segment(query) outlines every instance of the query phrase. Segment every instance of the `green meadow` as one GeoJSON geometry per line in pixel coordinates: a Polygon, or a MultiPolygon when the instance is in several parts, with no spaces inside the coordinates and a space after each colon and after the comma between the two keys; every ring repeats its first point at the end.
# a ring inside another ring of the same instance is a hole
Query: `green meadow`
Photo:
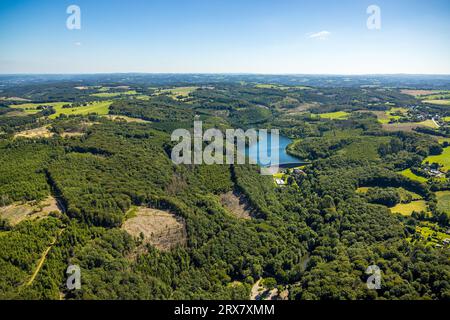
{"type": "Polygon", "coordinates": [[[409,203],[405,204],[398,204],[394,207],[390,209],[392,213],[398,213],[405,216],[409,216],[414,212],[427,212],[427,205],[425,201],[423,200],[416,200],[418,201],[413,201],[409,203]]]}
{"type": "Polygon", "coordinates": [[[168,93],[172,98],[176,99],[180,96],[182,96],[184,98],[188,97],[190,93],[191,93],[197,90],[200,87],[196,87],[193,86],[189,87],[179,87],[168,89],[161,89],[155,94],[163,94],[168,93]]]}
{"type": "Polygon", "coordinates": [[[443,154],[435,156],[430,156],[425,159],[424,162],[435,163],[437,163],[443,166],[443,168],[445,171],[449,171],[450,169],[450,147],[446,147],[448,148],[444,148],[443,154]]]}
{"type": "Polygon", "coordinates": [[[406,177],[407,177],[412,180],[418,181],[424,183],[425,183],[429,180],[425,178],[417,175],[412,172],[411,169],[407,169],[401,172],[400,173],[406,177]]]}
{"type": "Polygon", "coordinates": [[[440,100],[425,100],[422,102],[436,105],[445,105],[450,106],[450,99],[444,99],[440,100]]]}
{"type": "Polygon", "coordinates": [[[85,115],[93,113],[100,115],[105,115],[109,113],[109,108],[113,101],[99,101],[97,102],[90,102],[87,106],[83,106],[71,108],[63,108],[64,105],[71,104],[66,102],[48,103],[30,103],[18,105],[10,106],[12,107],[20,109],[27,113],[32,114],[39,113],[37,112],[41,111],[36,108],[43,105],[51,106],[55,109],[56,113],[52,115],[48,118],[53,119],[57,118],[60,114],[71,115],[85,115]]]}
{"type": "Polygon", "coordinates": [[[450,191],[440,191],[435,193],[437,198],[438,204],[437,203],[438,210],[448,213],[450,213],[450,191]]]}
{"type": "Polygon", "coordinates": [[[324,113],[318,114],[319,117],[325,119],[332,119],[330,120],[339,119],[346,119],[348,118],[350,114],[348,112],[342,111],[336,111],[338,112],[324,113]]]}
{"type": "Polygon", "coordinates": [[[126,95],[135,95],[138,93],[134,90],[128,90],[130,91],[118,92],[103,92],[92,94],[90,95],[92,96],[100,98],[112,98],[121,96],[126,95]]]}

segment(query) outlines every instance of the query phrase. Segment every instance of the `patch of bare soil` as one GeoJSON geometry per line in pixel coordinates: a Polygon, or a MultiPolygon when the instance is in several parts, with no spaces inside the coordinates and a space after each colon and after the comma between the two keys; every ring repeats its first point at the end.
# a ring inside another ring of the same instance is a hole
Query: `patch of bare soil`
{"type": "Polygon", "coordinates": [[[139,118],[135,118],[119,115],[106,115],[107,118],[114,121],[120,121],[134,123],[148,123],[151,121],[147,121],[139,118]]]}
{"type": "Polygon", "coordinates": [[[31,202],[25,204],[21,204],[17,203],[3,207],[0,207],[0,217],[7,220],[11,225],[16,225],[25,220],[32,220],[48,216],[52,212],[60,212],[57,202],[55,198],[50,196],[46,199],[38,204],[31,202]]]}
{"type": "Polygon", "coordinates": [[[127,220],[122,227],[124,230],[134,237],[139,238],[143,237],[143,243],[148,243],[163,251],[167,251],[177,246],[184,246],[187,242],[187,234],[184,219],[169,212],[144,207],[140,207],[137,212],[136,216],[127,220]]]}
{"type": "Polygon", "coordinates": [[[414,96],[429,95],[439,93],[439,91],[435,90],[413,90],[403,89],[405,90],[401,90],[401,93],[414,96]]]}
{"type": "Polygon", "coordinates": [[[250,300],[287,300],[288,298],[289,293],[287,289],[283,291],[279,292],[280,291],[276,288],[272,289],[265,288],[261,283],[262,279],[259,279],[253,286],[251,290],[251,293],[250,300]]]}
{"type": "Polygon", "coordinates": [[[220,201],[223,206],[231,213],[236,217],[240,219],[251,219],[251,208],[248,202],[245,197],[234,192],[230,191],[230,192],[220,195],[220,201]]]}
{"type": "Polygon", "coordinates": [[[48,130],[48,127],[41,127],[39,128],[38,128],[27,130],[20,132],[15,135],[16,139],[18,137],[28,138],[32,139],[33,138],[48,138],[53,136],[55,134],[48,130]]]}

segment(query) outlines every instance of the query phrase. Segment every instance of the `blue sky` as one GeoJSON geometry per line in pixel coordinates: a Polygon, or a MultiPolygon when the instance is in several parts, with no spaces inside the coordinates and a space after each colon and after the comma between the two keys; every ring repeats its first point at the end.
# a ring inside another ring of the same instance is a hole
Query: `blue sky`
{"type": "Polygon", "coordinates": [[[0,0],[0,73],[101,73],[105,72],[236,73],[297,73],[330,74],[407,73],[450,74],[450,1],[446,0],[314,0],[119,0],[0,0]],[[66,29],[67,7],[73,3],[81,8],[81,30],[66,29]],[[373,3],[381,8],[381,30],[369,30],[365,24],[369,16],[365,11],[373,3]]]}

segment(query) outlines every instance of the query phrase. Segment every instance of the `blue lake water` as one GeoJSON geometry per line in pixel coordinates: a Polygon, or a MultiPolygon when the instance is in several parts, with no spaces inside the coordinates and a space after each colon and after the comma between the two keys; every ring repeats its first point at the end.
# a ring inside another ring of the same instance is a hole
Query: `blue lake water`
{"type": "Polygon", "coordinates": [[[258,140],[258,142],[246,147],[246,155],[250,158],[255,159],[260,166],[265,166],[264,161],[260,161],[259,156],[259,148],[266,148],[266,150],[261,150],[269,156],[273,154],[278,153],[279,157],[279,162],[280,166],[300,165],[304,162],[302,160],[292,156],[287,153],[286,150],[287,146],[293,141],[291,139],[281,135],[279,137],[279,145],[272,147],[271,142],[271,134],[267,134],[265,139],[262,135],[258,140]]]}

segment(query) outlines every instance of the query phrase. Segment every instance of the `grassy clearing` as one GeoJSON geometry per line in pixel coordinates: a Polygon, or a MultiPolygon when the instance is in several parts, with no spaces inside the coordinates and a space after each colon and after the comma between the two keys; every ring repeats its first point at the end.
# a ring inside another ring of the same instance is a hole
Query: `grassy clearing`
{"type": "Polygon", "coordinates": [[[419,122],[415,122],[395,123],[383,123],[382,126],[384,130],[393,132],[394,131],[400,131],[411,132],[416,128],[421,127],[438,128],[438,126],[431,120],[424,120],[426,121],[419,122]]]}
{"type": "Polygon", "coordinates": [[[136,95],[138,93],[134,90],[128,90],[130,91],[116,92],[103,92],[91,94],[91,96],[97,97],[100,98],[113,98],[117,97],[122,96],[136,95]]]}
{"type": "Polygon", "coordinates": [[[450,191],[438,191],[440,192],[436,192],[436,195],[438,203],[437,206],[438,210],[448,213],[450,213],[450,191]]]}
{"type": "Polygon", "coordinates": [[[401,200],[401,201],[405,201],[409,199],[410,196],[412,201],[423,200],[423,197],[418,194],[405,189],[400,187],[401,188],[397,188],[397,190],[400,196],[401,200]]]}
{"type": "Polygon", "coordinates": [[[450,138],[438,138],[438,143],[443,144],[445,142],[446,142],[450,143],[450,138]]]}
{"type": "Polygon", "coordinates": [[[183,99],[189,96],[192,92],[196,91],[199,87],[189,86],[191,87],[179,87],[168,89],[160,89],[155,92],[155,94],[167,94],[174,99],[183,99]]]}
{"type": "Polygon", "coordinates": [[[360,194],[366,194],[368,192],[369,188],[370,187],[361,187],[357,188],[356,192],[360,194]]]}
{"type": "Polygon", "coordinates": [[[450,169],[450,147],[446,147],[448,148],[444,148],[443,154],[435,156],[430,156],[425,159],[424,162],[435,163],[437,163],[443,166],[443,170],[445,171],[449,171],[450,169]]]}
{"type": "Polygon", "coordinates": [[[346,119],[349,117],[350,113],[343,111],[339,111],[335,112],[318,114],[319,117],[325,119],[329,119],[333,120],[338,119],[346,119]]]}
{"type": "Polygon", "coordinates": [[[407,169],[401,172],[400,173],[406,177],[407,177],[412,180],[418,181],[424,183],[425,183],[429,180],[427,178],[419,176],[415,174],[410,170],[412,169],[407,169]]]}
{"type": "Polygon", "coordinates": [[[69,104],[71,104],[67,102],[54,102],[50,103],[28,103],[16,105],[10,105],[9,107],[11,108],[20,109],[24,111],[25,113],[30,114],[35,114],[41,111],[37,108],[40,106],[52,106],[55,110],[60,109],[62,109],[62,106],[69,104]]]}
{"type": "Polygon", "coordinates": [[[405,204],[398,204],[394,207],[390,209],[392,213],[398,213],[405,216],[409,216],[414,212],[423,212],[421,211],[427,212],[427,206],[426,201],[422,200],[416,200],[418,201],[413,201],[409,203],[405,204]]]}
{"type": "Polygon", "coordinates": [[[444,99],[440,100],[423,100],[424,103],[427,103],[437,105],[443,105],[450,106],[450,99],[444,99]]]}
{"type": "Polygon", "coordinates": [[[83,106],[74,108],[55,108],[56,112],[48,118],[53,119],[57,118],[60,114],[71,115],[85,115],[93,113],[100,115],[105,115],[109,113],[109,108],[113,101],[100,101],[96,102],[89,103],[87,106],[83,106]]]}
{"type": "Polygon", "coordinates": [[[99,101],[95,102],[91,102],[87,105],[78,107],[70,108],[63,108],[64,105],[72,104],[66,102],[46,103],[29,103],[17,105],[10,106],[10,107],[20,109],[29,114],[35,114],[41,111],[37,108],[40,106],[51,106],[55,109],[56,113],[52,115],[48,118],[53,119],[57,118],[60,114],[71,115],[86,115],[92,113],[96,113],[100,115],[104,115],[108,114],[110,105],[112,104],[112,101],[99,101]]]}

